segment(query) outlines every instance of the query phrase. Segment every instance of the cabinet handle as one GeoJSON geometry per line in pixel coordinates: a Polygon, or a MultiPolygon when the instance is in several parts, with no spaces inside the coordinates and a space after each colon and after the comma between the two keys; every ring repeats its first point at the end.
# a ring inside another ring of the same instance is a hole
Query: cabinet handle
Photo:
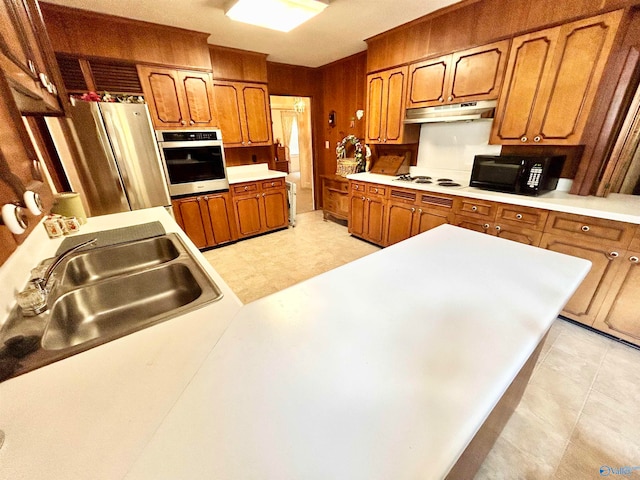
{"type": "Polygon", "coordinates": [[[541,139],[542,139],[540,135],[538,135],[534,137],[533,141],[537,143],[541,141],[541,139]]]}
{"type": "Polygon", "coordinates": [[[248,140],[247,144],[251,144],[253,142],[249,141],[248,140]]]}
{"type": "Polygon", "coordinates": [[[476,207],[475,205],[471,207],[471,211],[476,212],[477,210],[477,205],[476,207]]]}
{"type": "Polygon", "coordinates": [[[522,143],[524,143],[528,141],[528,138],[526,136],[522,136],[520,140],[521,140],[522,143]]]}
{"type": "Polygon", "coordinates": [[[581,230],[584,232],[588,232],[590,229],[590,227],[586,225],[585,225],[581,227],[581,230]]]}
{"type": "Polygon", "coordinates": [[[259,198],[260,196],[259,192],[257,195],[256,193],[256,198],[259,198]]]}
{"type": "Polygon", "coordinates": [[[440,102],[444,102],[444,98],[443,97],[439,97],[438,100],[440,102]]]}
{"type": "Polygon", "coordinates": [[[195,121],[191,120],[189,122],[190,125],[194,125],[195,123],[195,121]]]}
{"type": "Polygon", "coordinates": [[[639,263],[640,259],[636,256],[631,256],[629,259],[630,262],[635,263],[639,263]]]}
{"type": "Polygon", "coordinates": [[[208,201],[208,196],[204,196],[203,199],[206,201],[208,201]]]}
{"type": "Polygon", "coordinates": [[[415,212],[415,208],[411,208],[411,212],[414,213],[415,212]]]}
{"type": "Polygon", "coordinates": [[[452,101],[453,100],[453,96],[449,96],[448,99],[448,101],[452,101]]]}
{"type": "Polygon", "coordinates": [[[275,182],[271,182],[271,185],[272,187],[275,186],[275,182]]]}
{"type": "Polygon", "coordinates": [[[378,188],[374,188],[374,192],[377,193],[378,193],[378,188]]]}
{"type": "Polygon", "coordinates": [[[484,223],[486,224],[483,224],[483,228],[486,230],[488,230],[490,226],[488,223],[484,223]]]}
{"type": "Polygon", "coordinates": [[[359,185],[355,185],[354,188],[354,190],[358,190],[359,189],[359,185]]]}
{"type": "Polygon", "coordinates": [[[501,229],[502,228],[498,225],[495,226],[496,231],[500,231],[501,229]]]}
{"type": "Polygon", "coordinates": [[[516,214],[515,218],[519,220],[521,220],[523,218],[522,214],[518,214],[520,213],[516,214]]]}
{"type": "Polygon", "coordinates": [[[34,62],[30,59],[29,59],[27,63],[28,63],[28,67],[33,74],[35,75],[37,74],[37,70],[34,62]]]}
{"type": "Polygon", "coordinates": [[[362,201],[365,201],[365,197],[363,195],[361,198],[362,201]]]}
{"type": "Polygon", "coordinates": [[[181,123],[181,125],[186,125],[186,121],[184,120],[182,120],[181,123]]]}
{"type": "Polygon", "coordinates": [[[265,197],[266,195],[266,193],[262,193],[262,196],[265,197]]]}
{"type": "Polygon", "coordinates": [[[371,201],[370,198],[365,199],[369,202],[371,201]]]}
{"type": "Polygon", "coordinates": [[[423,213],[423,211],[421,208],[419,209],[418,210],[419,213],[423,213]]]}
{"type": "Polygon", "coordinates": [[[619,255],[619,253],[615,251],[613,251],[608,253],[607,258],[611,260],[617,258],[619,255]]]}

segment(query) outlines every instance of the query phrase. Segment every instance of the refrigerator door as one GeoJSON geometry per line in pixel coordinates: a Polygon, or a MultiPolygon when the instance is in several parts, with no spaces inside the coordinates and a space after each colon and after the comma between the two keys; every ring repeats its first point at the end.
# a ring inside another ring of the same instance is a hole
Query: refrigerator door
{"type": "Polygon", "coordinates": [[[76,138],[77,154],[74,158],[73,164],[81,185],[71,187],[83,193],[91,216],[121,212],[130,210],[129,205],[111,147],[108,139],[97,103],[93,102],[77,102],[72,109],[72,113],[69,123],[72,135],[76,138]]]}
{"type": "Polygon", "coordinates": [[[99,103],[106,130],[129,204],[132,210],[161,206],[167,206],[171,204],[168,188],[148,110],[146,104],[99,103]]]}

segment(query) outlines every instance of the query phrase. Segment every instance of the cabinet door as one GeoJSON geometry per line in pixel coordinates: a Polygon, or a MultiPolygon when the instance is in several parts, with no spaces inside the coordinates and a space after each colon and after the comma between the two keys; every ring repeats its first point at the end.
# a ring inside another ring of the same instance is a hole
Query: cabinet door
{"type": "Polygon", "coordinates": [[[384,200],[373,198],[367,198],[366,215],[366,238],[371,241],[379,245],[383,245],[385,220],[385,208],[386,206],[384,200]]]}
{"type": "Polygon", "coordinates": [[[150,112],[153,124],[157,128],[179,128],[187,125],[187,119],[183,116],[183,112],[188,110],[182,105],[181,86],[181,82],[176,70],[142,66],[138,66],[138,71],[141,83],[150,112]]]}
{"type": "Polygon", "coordinates": [[[230,204],[230,199],[228,194],[213,194],[201,197],[206,207],[205,213],[209,224],[211,228],[210,234],[211,238],[210,245],[218,245],[235,240],[235,220],[233,217],[233,210],[230,204]]]}
{"type": "Polygon", "coordinates": [[[229,147],[242,146],[244,141],[242,122],[242,112],[240,102],[242,97],[238,85],[230,82],[220,82],[216,81],[214,84],[214,92],[219,124],[222,134],[224,145],[229,147]]]}
{"type": "Polygon", "coordinates": [[[409,87],[406,104],[407,108],[415,108],[433,106],[443,104],[447,96],[447,84],[451,55],[448,55],[412,64],[409,68],[409,87]]]}
{"type": "Polygon", "coordinates": [[[264,223],[265,229],[271,230],[286,227],[288,223],[287,200],[286,190],[279,188],[277,189],[270,189],[262,193],[262,197],[264,205],[264,223]]]}
{"type": "Polygon", "coordinates": [[[507,71],[502,91],[500,96],[492,129],[491,142],[501,144],[524,143],[529,141],[536,99],[540,97],[544,79],[550,74],[552,53],[559,34],[559,28],[553,28],[517,37],[513,40],[507,66],[507,71]]]}
{"type": "Polygon", "coordinates": [[[450,69],[450,78],[448,82],[448,91],[447,102],[456,103],[465,101],[497,99],[501,87],[509,49],[509,39],[499,42],[452,54],[450,69]]]}
{"type": "Polygon", "coordinates": [[[451,212],[449,211],[434,209],[431,210],[419,207],[414,217],[415,221],[413,232],[413,235],[419,234],[436,227],[450,222],[451,212]]]}
{"type": "Polygon", "coordinates": [[[382,141],[384,134],[383,130],[386,113],[386,105],[383,100],[386,89],[386,81],[382,72],[373,74],[367,76],[367,84],[368,88],[367,93],[367,141],[373,143],[382,141]]]}
{"type": "Polygon", "coordinates": [[[260,209],[261,197],[259,193],[250,196],[235,198],[233,200],[236,218],[238,234],[240,238],[254,235],[262,233],[262,226],[260,214],[260,209]]]}
{"type": "Polygon", "coordinates": [[[603,302],[604,296],[612,283],[621,265],[620,251],[613,248],[607,248],[604,244],[593,242],[586,242],[573,238],[544,233],[539,247],[592,261],[591,269],[582,283],[564,308],[563,315],[580,322],[589,325],[593,324],[599,309],[603,302]]]}
{"type": "Polygon", "coordinates": [[[640,310],[640,265],[640,252],[627,252],[621,260],[621,267],[611,285],[607,295],[593,325],[595,328],[640,346],[640,318],[638,314],[640,310]]]}
{"type": "Polygon", "coordinates": [[[246,125],[246,145],[269,145],[272,143],[271,122],[269,98],[266,85],[256,85],[246,84],[242,86],[242,96],[245,114],[244,121],[246,125]]]}
{"type": "Polygon", "coordinates": [[[391,202],[389,206],[388,215],[388,224],[385,245],[391,245],[406,239],[412,235],[413,219],[414,213],[416,209],[413,205],[400,203],[395,203],[391,202]]]}
{"type": "Polygon", "coordinates": [[[384,100],[386,104],[386,110],[385,131],[383,141],[385,143],[403,143],[403,135],[405,111],[405,97],[407,85],[407,67],[402,67],[388,71],[387,91],[384,100]]]}
{"type": "Polygon", "coordinates": [[[366,198],[362,195],[355,193],[350,196],[350,204],[348,226],[349,233],[360,237],[364,236],[365,230],[365,214],[366,198]]]}
{"type": "Polygon", "coordinates": [[[178,74],[184,94],[185,99],[185,115],[189,126],[197,127],[215,127],[219,125],[215,116],[215,112],[213,94],[213,89],[209,73],[196,72],[178,71],[178,74]]]}
{"type": "Polygon", "coordinates": [[[622,16],[622,11],[619,11],[576,22],[560,27],[557,41],[550,70],[553,74],[546,78],[541,91],[541,100],[536,102],[531,125],[532,130],[530,135],[535,143],[537,137],[540,142],[558,145],[574,145],[579,143],[607,61],[612,48],[613,41],[622,16]]]}
{"type": "Polygon", "coordinates": [[[201,203],[196,196],[172,201],[172,205],[177,222],[187,235],[198,248],[204,248],[210,245],[205,229],[203,218],[208,218],[208,213],[206,210],[206,206],[201,203]]]}

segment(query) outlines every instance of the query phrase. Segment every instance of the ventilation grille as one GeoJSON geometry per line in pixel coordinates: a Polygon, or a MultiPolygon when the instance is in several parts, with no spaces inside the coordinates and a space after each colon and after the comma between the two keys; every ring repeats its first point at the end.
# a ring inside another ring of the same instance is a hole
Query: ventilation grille
{"type": "Polygon", "coordinates": [[[436,205],[445,207],[452,208],[453,200],[452,198],[435,196],[431,195],[421,195],[420,201],[424,204],[436,205]]]}
{"type": "Polygon", "coordinates": [[[80,62],[78,58],[69,57],[56,54],[56,58],[60,69],[65,88],[71,92],[86,92],[88,89],[80,64],[80,62]]]}
{"type": "Polygon", "coordinates": [[[411,202],[415,202],[416,198],[416,194],[414,193],[402,190],[394,190],[392,189],[390,193],[390,197],[397,199],[406,200],[411,202]]]}
{"type": "Polygon", "coordinates": [[[103,61],[90,60],[90,65],[97,91],[106,91],[112,93],[123,93],[142,94],[142,88],[138,76],[135,64],[103,62],[103,61]]]}

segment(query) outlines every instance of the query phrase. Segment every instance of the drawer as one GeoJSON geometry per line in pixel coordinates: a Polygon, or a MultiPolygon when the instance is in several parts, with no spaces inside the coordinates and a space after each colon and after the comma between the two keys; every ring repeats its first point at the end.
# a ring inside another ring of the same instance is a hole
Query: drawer
{"type": "Polygon", "coordinates": [[[251,183],[247,183],[234,185],[233,188],[233,194],[240,195],[247,193],[256,193],[258,190],[258,184],[253,182],[251,183]]]}
{"type": "Polygon", "coordinates": [[[284,179],[280,178],[276,179],[269,180],[263,181],[262,182],[262,189],[265,190],[273,188],[282,188],[284,185],[284,179]]]}
{"type": "Polygon", "coordinates": [[[636,233],[628,249],[634,252],[640,252],[640,225],[636,228],[636,233]]]}
{"type": "Polygon", "coordinates": [[[371,185],[367,185],[367,195],[372,195],[383,196],[386,194],[387,188],[386,186],[373,184],[371,185]]]}
{"type": "Polygon", "coordinates": [[[569,235],[575,238],[580,238],[593,241],[604,242],[608,245],[626,249],[629,245],[634,236],[637,226],[628,223],[586,216],[570,214],[558,212],[550,212],[544,231],[558,235],[569,235]]]}
{"type": "Polygon", "coordinates": [[[350,182],[351,187],[350,188],[351,192],[359,193],[364,194],[366,190],[365,186],[366,185],[362,183],[350,182]]]}
{"type": "Polygon", "coordinates": [[[459,214],[489,221],[490,220],[494,220],[497,208],[497,204],[485,201],[466,198],[456,198],[454,202],[454,210],[456,214],[459,214]]]}
{"type": "Polygon", "coordinates": [[[335,180],[328,179],[324,178],[323,183],[324,187],[331,191],[334,191],[348,193],[349,189],[348,181],[342,182],[335,180]]]}
{"type": "Polygon", "coordinates": [[[544,229],[549,213],[547,210],[538,209],[536,208],[505,204],[498,204],[496,214],[496,222],[522,226],[542,231],[544,229]]]}

